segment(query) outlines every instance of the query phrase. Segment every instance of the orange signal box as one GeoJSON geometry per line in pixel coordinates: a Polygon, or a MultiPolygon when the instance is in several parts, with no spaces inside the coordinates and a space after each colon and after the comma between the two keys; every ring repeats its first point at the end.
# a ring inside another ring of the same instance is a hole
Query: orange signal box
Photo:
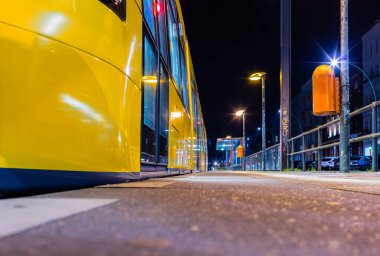
{"type": "Polygon", "coordinates": [[[237,157],[242,158],[244,157],[244,150],[243,145],[242,147],[241,145],[237,147],[237,157]]]}
{"type": "Polygon", "coordinates": [[[312,80],[313,88],[313,114],[317,116],[322,116],[335,115],[340,113],[339,96],[339,78],[336,78],[333,68],[327,65],[322,65],[317,67],[313,73],[312,80]]]}

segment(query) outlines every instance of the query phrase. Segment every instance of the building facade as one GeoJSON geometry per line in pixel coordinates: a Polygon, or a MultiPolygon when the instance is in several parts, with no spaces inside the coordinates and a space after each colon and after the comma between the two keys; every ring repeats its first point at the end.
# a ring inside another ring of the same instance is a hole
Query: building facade
{"type": "MultiPolygon", "coordinates": [[[[363,80],[363,106],[367,105],[376,100],[380,99],[379,91],[380,87],[380,24],[380,20],[377,20],[373,26],[362,38],[362,68],[369,78],[369,80],[364,75],[363,80]]],[[[370,133],[372,129],[371,112],[367,112],[363,114],[363,133],[366,134],[370,133]]],[[[363,146],[364,148],[364,155],[368,156],[372,154],[372,146],[371,141],[365,141],[363,146]]]]}

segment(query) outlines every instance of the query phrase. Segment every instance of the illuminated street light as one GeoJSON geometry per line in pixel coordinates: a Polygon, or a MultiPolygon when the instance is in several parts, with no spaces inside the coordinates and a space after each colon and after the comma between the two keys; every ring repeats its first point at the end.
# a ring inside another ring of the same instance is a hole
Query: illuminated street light
{"type": "Polygon", "coordinates": [[[244,115],[245,110],[244,112],[244,110],[240,110],[235,113],[236,116],[240,116],[244,115]]]}
{"type": "Polygon", "coordinates": [[[249,78],[249,80],[256,81],[257,81],[263,78],[265,79],[266,73],[264,72],[260,72],[252,74],[249,78]]]}
{"type": "Polygon", "coordinates": [[[331,60],[331,66],[333,67],[337,67],[339,63],[338,64],[338,60],[334,58],[334,59],[331,60]]]}
{"type": "Polygon", "coordinates": [[[263,72],[253,73],[249,78],[249,80],[254,81],[262,80],[262,128],[261,126],[262,134],[262,161],[263,171],[265,171],[265,160],[266,140],[266,130],[265,111],[265,81],[267,73],[263,72]]]}

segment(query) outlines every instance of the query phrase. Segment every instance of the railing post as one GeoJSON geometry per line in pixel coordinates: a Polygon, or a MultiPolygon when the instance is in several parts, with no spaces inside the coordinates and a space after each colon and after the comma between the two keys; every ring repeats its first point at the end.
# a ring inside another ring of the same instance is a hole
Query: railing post
{"type": "MultiPolygon", "coordinates": [[[[372,171],[376,172],[377,171],[378,155],[378,148],[377,144],[378,138],[376,137],[377,138],[372,138],[372,171]]],[[[372,134],[376,133],[377,131],[377,106],[375,105],[373,105],[372,110],[372,134]]]]}
{"type": "Polygon", "coordinates": [[[294,150],[294,140],[291,140],[291,155],[292,153],[291,158],[291,171],[294,171],[294,154],[293,156],[294,150]]]}
{"type": "MultiPolygon", "coordinates": [[[[305,152],[303,152],[302,155],[302,170],[303,172],[306,171],[306,167],[305,154],[306,156],[305,152]]],[[[302,151],[303,151],[306,149],[305,146],[306,145],[305,140],[305,136],[302,136],[302,149],[303,147],[302,151]]]]}
{"type": "MultiPolygon", "coordinates": [[[[321,171],[322,167],[321,169],[321,162],[322,154],[323,150],[319,149],[318,152],[318,156],[317,165],[318,171],[321,171]]],[[[322,130],[320,129],[318,129],[318,147],[321,147],[322,145],[322,130]]]]}

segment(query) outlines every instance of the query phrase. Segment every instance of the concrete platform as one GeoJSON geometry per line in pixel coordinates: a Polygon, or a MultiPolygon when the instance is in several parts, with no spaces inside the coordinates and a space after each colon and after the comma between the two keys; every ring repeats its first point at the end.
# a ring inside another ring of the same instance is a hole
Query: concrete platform
{"type": "MultiPolygon", "coordinates": [[[[200,255],[357,255],[380,255],[380,198],[377,194],[365,193],[349,189],[343,190],[334,186],[353,186],[348,177],[332,182],[324,182],[329,179],[327,174],[312,180],[294,178],[305,174],[286,174],[292,177],[276,173],[230,173],[212,172],[208,173],[173,177],[137,183],[132,186],[126,185],[87,189],[44,195],[28,198],[16,199],[21,201],[10,204],[15,210],[20,210],[19,214],[7,213],[1,220],[0,230],[7,223],[24,221],[30,225],[10,233],[5,233],[0,239],[0,255],[200,255]],[[27,215],[40,217],[37,222],[27,215]]],[[[365,189],[372,185],[364,183],[354,183],[355,188],[365,189]]]]}

